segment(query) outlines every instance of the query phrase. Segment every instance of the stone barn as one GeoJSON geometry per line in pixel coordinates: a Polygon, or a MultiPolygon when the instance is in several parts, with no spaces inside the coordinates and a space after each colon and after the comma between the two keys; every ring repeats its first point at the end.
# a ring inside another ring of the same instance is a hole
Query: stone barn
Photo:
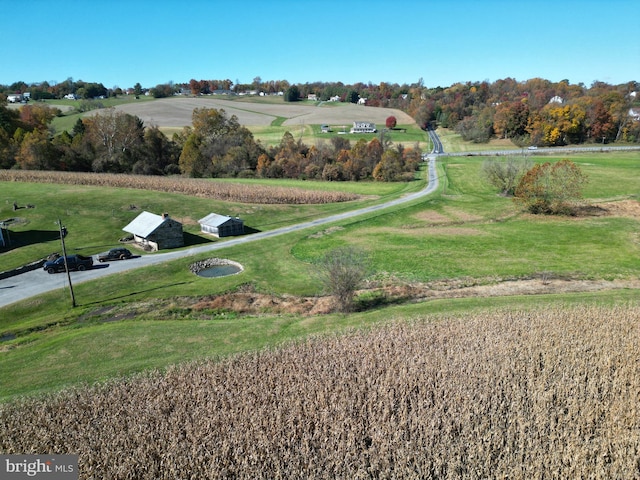
{"type": "Polygon", "coordinates": [[[124,231],[134,236],[134,241],[142,246],[146,250],[157,251],[162,249],[175,248],[184,246],[184,241],[183,228],[181,223],[170,218],[168,214],[158,215],[144,211],[133,220],[133,221],[123,228],[124,231]]]}
{"type": "Polygon", "coordinates": [[[218,237],[235,236],[244,234],[244,225],[242,219],[235,217],[230,217],[213,213],[211,213],[198,221],[202,232],[214,235],[218,237]]]}

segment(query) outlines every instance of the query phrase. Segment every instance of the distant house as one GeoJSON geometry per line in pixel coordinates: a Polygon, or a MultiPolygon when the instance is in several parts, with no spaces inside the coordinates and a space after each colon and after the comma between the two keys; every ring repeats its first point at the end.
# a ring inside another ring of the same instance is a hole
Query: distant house
{"type": "Polygon", "coordinates": [[[564,99],[561,97],[556,95],[550,99],[548,103],[550,104],[555,103],[562,104],[564,103],[564,99]]]}
{"type": "Polygon", "coordinates": [[[231,90],[227,89],[218,89],[211,92],[214,95],[227,95],[232,96],[237,94],[231,90]]]}
{"type": "Polygon", "coordinates": [[[362,97],[358,99],[357,104],[358,105],[366,105],[367,98],[362,98],[362,97]]]}
{"type": "Polygon", "coordinates": [[[158,215],[144,211],[131,222],[123,228],[124,231],[133,235],[135,242],[139,244],[144,248],[153,251],[170,248],[175,248],[184,246],[184,241],[183,228],[181,223],[170,218],[168,214],[158,215]]]}
{"type": "Polygon", "coordinates": [[[629,116],[631,116],[634,121],[640,121],[640,108],[630,108],[629,112],[629,116]]]}
{"type": "Polygon", "coordinates": [[[376,133],[377,129],[375,123],[370,122],[354,121],[351,130],[350,128],[350,133],[376,133]]]}
{"type": "Polygon", "coordinates": [[[317,95],[315,94],[308,94],[308,95],[307,99],[311,101],[317,101],[317,95]]]}
{"type": "Polygon", "coordinates": [[[340,102],[341,97],[339,95],[335,95],[335,96],[330,97],[329,101],[334,102],[340,102]]]}
{"type": "Polygon", "coordinates": [[[244,235],[244,223],[240,218],[221,215],[215,213],[211,213],[198,221],[202,232],[220,237],[240,235],[244,235]]]}

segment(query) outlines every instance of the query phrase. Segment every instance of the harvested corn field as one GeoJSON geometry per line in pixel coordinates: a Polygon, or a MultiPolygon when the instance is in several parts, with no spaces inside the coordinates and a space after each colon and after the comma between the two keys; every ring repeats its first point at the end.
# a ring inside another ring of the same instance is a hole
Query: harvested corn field
{"type": "Polygon", "coordinates": [[[466,318],[432,318],[392,323],[385,327],[329,338],[319,338],[276,350],[235,357],[218,362],[190,364],[90,388],[63,392],[54,396],[5,405],[0,408],[0,450],[4,453],[79,453],[81,479],[240,478],[510,478],[640,478],[640,327],[640,305],[605,307],[586,306],[488,313],[466,318]]]}
{"type": "Polygon", "coordinates": [[[322,191],[291,187],[278,187],[263,185],[251,185],[211,181],[205,179],[119,174],[49,171],[27,170],[0,170],[0,181],[15,181],[35,183],[47,183],[122,188],[128,188],[184,194],[223,201],[262,204],[320,204],[349,201],[359,198],[356,194],[337,191],[322,191]]]}

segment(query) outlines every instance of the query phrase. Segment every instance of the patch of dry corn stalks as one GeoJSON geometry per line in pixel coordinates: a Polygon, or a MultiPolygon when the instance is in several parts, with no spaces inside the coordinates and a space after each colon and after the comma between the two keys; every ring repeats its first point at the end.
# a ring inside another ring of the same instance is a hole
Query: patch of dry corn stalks
{"type": "Polygon", "coordinates": [[[130,188],[184,194],[223,201],[262,204],[320,204],[349,201],[359,197],[355,194],[337,191],[320,191],[291,187],[278,187],[263,185],[253,185],[216,182],[210,180],[175,177],[72,172],[23,170],[0,170],[0,181],[15,181],[35,183],[47,183],[122,188],[130,188]]]}
{"type": "Polygon", "coordinates": [[[640,478],[640,306],[625,306],[549,308],[531,312],[503,311],[466,318],[393,322],[383,328],[336,337],[314,339],[277,350],[244,355],[220,361],[185,365],[89,388],[70,390],[45,398],[0,406],[0,450],[4,453],[79,453],[81,479],[243,479],[476,478],[530,479],[535,478],[640,478]]]}

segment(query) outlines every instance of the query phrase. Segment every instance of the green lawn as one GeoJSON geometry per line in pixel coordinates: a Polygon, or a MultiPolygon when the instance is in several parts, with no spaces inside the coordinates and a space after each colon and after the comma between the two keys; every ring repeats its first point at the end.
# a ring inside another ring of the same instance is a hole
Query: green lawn
{"type": "Polygon", "coordinates": [[[262,231],[269,230],[310,219],[341,212],[384,200],[420,188],[424,182],[401,183],[353,182],[336,183],[324,182],[245,180],[212,180],[213,181],[240,183],[247,186],[265,184],[281,187],[295,187],[327,191],[343,189],[365,196],[361,201],[323,205],[267,205],[232,203],[175,194],[129,189],[64,185],[30,184],[14,182],[0,182],[0,220],[16,219],[9,229],[13,248],[8,252],[0,255],[0,272],[37,260],[60,250],[57,220],[61,221],[68,229],[67,246],[71,251],[87,255],[95,254],[117,245],[119,239],[126,235],[121,229],[144,210],[157,214],[166,212],[184,224],[187,246],[199,243],[218,241],[200,234],[198,220],[212,212],[241,217],[249,228],[262,231]],[[13,201],[22,207],[31,204],[36,208],[22,208],[13,212],[13,201]]]}
{"type": "MultiPolygon", "coordinates": [[[[306,125],[286,126],[282,125],[280,121],[274,120],[270,126],[252,126],[248,127],[251,131],[255,139],[260,141],[264,145],[276,145],[280,143],[284,134],[288,132],[292,134],[296,140],[300,140],[307,145],[316,145],[317,142],[330,142],[331,138],[340,136],[347,139],[353,144],[362,138],[368,142],[375,138],[380,138],[380,133],[349,135],[343,135],[337,130],[327,133],[322,133],[321,129],[321,125],[306,125]]],[[[428,148],[429,144],[426,132],[420,129],[416,124],[411,125],[399,125],[393,130],[386,131],[386,138],[395,144],[401,143],[407,147],[412,149],[417,143],[425,152],[428,148]]],[[[348,132],[350,127],[347,124],[345,131],[348,132]]]]}
{"type": "MultiPolygon", "coordinates": [[[[314,261],[329,249],[343,245],[355,245],[371,253],[376,278],[394,278],[403,282],[444,281],[454,279],[485,284],[499,278],[531,277],[543,272],[586,279],[638,278],[640,271],[640,218],[631,216],[541,217],[522,213],[510,199],[498,196],[479,176],[483,158],[463,157],[445,160],[439,166],[441,190],[428,198],[380,212],[250,244],[228,248],[215,254],[243,263],[245,271],[238,275],[216,279],[203,279],[188,272],[188,264],[206,255],[178,260],[74,286],[79,307],[71,310],[67,292],[57,291],[0,309],[0,336],[12,334],[16,337],[0,342],[0,397],[7,399],[23,394],[54,390],[77,383],[94,381],[188,360],[262,348],[311,335],[364,327],[393,319],[403,320],[430,314],[448,314],[500,306],[529,309],[540,303],[592,302],[603,303],[637,300],[637,291],[627,291],[504,298],[433,300],[413,305],[387,306],[356,314],[305,317],[268,314],[246,317],[230,312],[211,310],[195,311],[185,306],[180,299],[213,295],[249,286],[257,291],[282,295],[317,295],[323,293],[314,273],[314,261]]],[[[71,248],[90,253],[107,247],[104,237],[117,239],[122,224],[135,214],[127,210],[131,202],[155,212],[169,210],[177,218],[199,218],[192,211],[223,209],[224,205],[202,199],[149,192],[42,185],[2,184],[2,217],[15,215],[8,207],[17,193],[37,208],[22,213],[32,215],[24,229],[54,230],[53,220],[61,214],[71,230],[68,238],[71,248]]],[[[570,156],[589,176],[585,198],[600,202],[618,199],[637,200],[640,193],[640,152],[570,156]]],[[[265,229],[337,212],[354,206],[339,205],[307,207],[236,205],[227,207],[250,219],[248,223],[265,229]]],[[[336,182],[328,185],[389,198],[418,188],[418,182],[407,184],[341,184],[336,182]]],[[[53,238],[39,249],[44,252],[58,247],[53,238]]],[[[8,262],[6,254],[1,255],[0,262],[8,262]]],[[[11,256],[22,254],[18,248],[11,256]]]]}

